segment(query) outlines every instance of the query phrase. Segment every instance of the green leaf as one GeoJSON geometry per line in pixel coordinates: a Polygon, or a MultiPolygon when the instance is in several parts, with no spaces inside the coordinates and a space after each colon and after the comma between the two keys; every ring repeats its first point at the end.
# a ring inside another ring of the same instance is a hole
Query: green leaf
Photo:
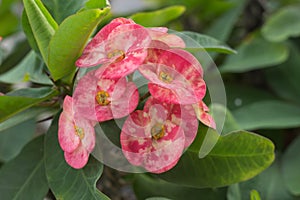
{"type": "Polygon", "coordinates": [[[1,199],[20,200],[26,200],[43,199],[48,191],[47,178],[46,180],[45,172],[43,156],[43,147],[44,137],[40,136],[35,139],[26,145],[20,154],[14,159],[2,166],[0,173],[0,189],[1,199]]]}
{"type": "Polygon", "coordinates": [[[23,10],[22,17],[21,22],[22,20],[22,27],[24,32],[26,36],[26,38],[31,48],[38,54],[40,54],[39,46],[38,45],[33,32],[30,24],[29,21],[26,11],[27,10],[23,10]]]}
{"type": "Polygon", "coordinates": [[[110,7],[110,4],[108,0],[88,0],[85,4],[85,9],[92,9],[101,8],[110,7]]]}
{"type": "Polygon", "coordinates": [[[24,8],[26,12],[31,31],[35,39],[37,46],[38,47],[45,62],[47,63],[48,52],[48,48],[50,40],[54,34],[56,29],[58,28],[58,26],[48,11],[42,3],[41,0],[23,0],[24,8]]]}
{"type": "Polygon", "coordinates": [[[205,33],[221,41],[227,41],[235,25],[243,11],[248,1],[246,0],[230,0],[231,3],[234,4],[233,8],[231,9],[216,20],[214,20],[211,26],[205,33]]]}
{"type": "Polygon", "coordinates": [[[47,107],[33,107],[19,113],[3,122],[0,123],[0,131],[3,131],[19,124],[31,119],[35,118],[46,111],[54,113],[57,111],[55,109],[51,109],[47,107]]]}
{"type": "Polygon", "coordinates": [[[273,66],[281,63],[285,61],[288,57],[288,48],[284,44],[278,43],[273,43],[266,40],[259,36],[253,35],[253,36],[244,41],[237,49],[238,54],[234,55],[229,55],[226,59],[223,66],[219,67],[221,72],[231,72],[240,73],[249,71],[257,69],[260,69],[273,66]]]}
{"type": "Polygon", "coordinates": [[[281,101],[273,100],[267,100],[265,101],[258,101],[254,103],[244,106],[232,112],[233,115],[242,129],[252,130],[256,129],[260,129],[264,128],[265,129],[269,128],[273,129],[286,128],[291,128],[300,126],[300,106],[299,106],[281,101]]]}
{"type": "Polygon", "coordinates": [[[105,15],[109,12],[109,8],[102,9],[104,10],[96,9],[86,10],[76,14],[69,17],[64,21],[62,23],[57,31],[51,40],[49,47],[49,51],[48,66],[52,76],[55,81],[71,73],[76,69],[74,64],[76,60],[81,54],[89,38],[92,34],[94,30],[101,21],[105,15]]]}
{"type": "Polygon", "coordinates": [[[285,99],[296,102],[300,102],[300,90],[299,86],[300,74],[300,69],[299,65],[300,61],[300,51],[294,45],[290,45],[290,56],[288,60],[280,65],[280,66],[268,69],[265,73],[268,82],[271,87],[276,94],[285,99]]]}
{"type": "Polygon", "coordinates": [[[229,133],[233,131],[240,130],[240,128],[236,121],[229,110],[224,106],[220,104],[215,103],[210,105],[210,112],[212,113],[212,117],[213,117],[216,123],[217,129],[219,133],[225,134],[229,133]]]}
{"type": "Polygon", "coordinates": [[[96,189],[96,182],[102,174],[103,169],[103,165],[98,161],[91,156],[87,165],[83,168],[78,170],[74,169],[67,164],[64,159],[64,154],[62,150],[59,145],[58,140],[57,134],[58,130],[58,116],[56,116],[52,123],[51,127],[46,135],[45,142],[45,163],[46,173],[48,181],[49,186],[51,190],[54,194],[57,199],[69,199],[92,200],[101,200],[110,199],[96,189]]]}
{"type": "Polygon", "coordinates": [[[293,142],[288,148],[284,154],[282,160],[282,172],[285,183],[285,184],[290,192],[295,195],[299,196],[300,194],[300,187],[299,183],[300,177],[300,170],[299,172],[300,164],[300,160],[298,159],[300,150],[300,137],[297,137],[293,142]]]}
{"type": "Polygon", "coordinates": [[[30,81],[36,83],[42,84],[51,85],[53,84],[49,78],[44,71],[44,63],[37,57],[33,51],[31,51],[19,64],[9,71],[1,75],[0,76],[0,82],[9,83],[14,84],[12,83],[17,83],[30,81]]]}
{"type": "Polygon", "coordinates": [[[64,1],[63,3],[58,0],[42,0],[45,6],[49,11],[57,23],[60,24],[63,20],[69,16],[74,14],[83,7],[85,1],[81,0],[72,0],[64,1]]]}
{"type": "Polygon", "coordinates": [[[296,37],[300,36],[300,14],[299,9],[300,11],[300,5],[291,5],[286,7],[282,8],[268,18],[266,22],[262,28],[262,33],[266,39],[276,42],[283,41],[289,38],[290,37],[296,37]]]}
{"type": "Polygon", "coordinates": [[[156,199],[154,198],[149,198],[154,196],[168,198],[174,200],[183,200],[181,199],[196,200],[202,199],[209,200],[224,199],[226,192],[226,188],[212,189],[202,189],[186,187],[167,182],[163,180],[155,178],[150,177],[144,174],[138,174],[140,175],[135,175],[133,185],[134,191],[138,199],[144,200],[145,199],[156,199]]]}
{"type": "MultiPolygon", "coordinates": [[[[169,171],[158,176],[170,182],[186,186],[201,188],[208,187],[219,187],[228,185],[249,179],[258,174],[269,166],[274,161],[274,145],[270,140],[261,136],[245,131],[237,131],[220,137],[212,150],[203,158],[199,159],[199,149],[195,148],[194,143],[197,143],[205,137],[203,133],[198,135],[191,148],[188,149],[183,155],[175,167],[169,171]]],[[[208,134],[212,134],[214,130],[210,129],[211,130],[208,134]]]]}
{"type": "Polygon", "coordinates": [[[250,200],[261,200],[259,193],[258,194],[257,190],[251,190],[250,195],[250,200]]]}
{"type": "Polygon", "coordinates": [[[52,89],[48,87],[45,87],[41,88],[31,88],[21,89],[7,94],[3,96],[0,96],[0,122],[1,122],[18,113],[29,108],[46,100],[51,98],[57,94],[57,91],[52,89]]]}
{"type": "Polygon", "coordinates": [[[267,91],[265,90],[246,85],[239,82],[232,82],[230,83],[225,83],[226,91],[227,102],[227,106],[229,110],[233,111],[244,106],[254,103],[258,101],[268,100],[272,100],[276,97],[267,91]]]}
{"type": "Polygon", "coordinates": [[[227,194],[227,200],[249,200],[249,194],[251,194],[251,191],[255,190],[260,194],[261,199],[266,200],[272,200],[276,199],[281,200],[295,200],[295,198],[288,192],[283,180],[281,168],[279,160],[277,160],[267,169],[257,176],[250,180],[229,186],[227,194]]]}
{"type": "Polygon", "coordinates": [[[169,22],[181,16],[185,11],[185,7],[183,6],[171,6],[166,8],[150,12],[143,12],[137,13],[131,16],[130,18],[134,20],[136,23],[146,27],[153,27],[166,25],[169,22]]]}
{"type": "Polygon", "coordinates": [[[186,31],[180,32],[183,33],[185,37],[186,35],[187,37],[186,41],[184,36],[183,39],[185,40],[187,48],[185,49],[191,51],[196,51],[203,50],[216,52],[223,53],[232,54],[236,54],[236,51],[231,48],[222,42],[212,37],[198,33],[194,32],[186,31]],[[188,44],[192,42],[191,41],[196,43],[199,45],[195,46],[194,44],[188,44]]]}
{"type": "Polygon", "coordinates": [[[32,139],[35,132],[35,128],[36,128],[35,124],[35,120],[30,120],[26,121],[15,126],[9,129],[0,132],[0,161],[2,161],[6,162],[10,160],[16,156],[26,144],[28,142],[32,139]]]}

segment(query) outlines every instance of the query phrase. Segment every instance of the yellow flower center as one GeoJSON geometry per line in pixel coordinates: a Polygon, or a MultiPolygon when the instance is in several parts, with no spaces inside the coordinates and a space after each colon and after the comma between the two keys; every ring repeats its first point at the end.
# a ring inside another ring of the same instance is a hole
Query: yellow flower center
{"type": "Polygon", "coordinates": [[[159,79],[164,82],[167,83],[171,83],[173,80],[173,78],[167,73],[163,71],[162,70],[159,74],[159,79]]]}
{"type": "Polygon", "coordinates": [[[75,126],[74,126],[76,134],[81,140],[84,138],[85,134],[83,129],[79,127],[75,126]]]}
{"type": "Polygon", "coordinates": [[[151,129],[151,133],[152,139],[157,140],[161,139],[165,134],[165,130],[164,125],[160,123],[156,123],[151,129]]]}
{"type": "Polygon", "coordinates": [[[110,101],[107,99],[111,96],[108,94],[108,92],[102,90],[102,91],[97,92],[96,99],[97,103],[102,106],[104,106],[109,105],[111,101],[110,101]]]}
{"type": "Polygon", "coordinates": [[[122,61],[125,57],[125,52],[121,50],[116,49],[112,51],[107,54],[107,57],[110,59],[116,57],[115,62],[117,62],[122,61]]]}

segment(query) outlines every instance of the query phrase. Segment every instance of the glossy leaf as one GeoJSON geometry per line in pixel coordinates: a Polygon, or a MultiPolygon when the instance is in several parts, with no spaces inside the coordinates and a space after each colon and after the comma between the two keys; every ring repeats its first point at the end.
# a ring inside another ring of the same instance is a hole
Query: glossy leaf
{"type": "Polygon", "coordinates": [[[31,88],[21,89],[7,94],[3,96],[0,96],[0,122],[1,122],[18,113],[27,109],[48,99],[49,99],[57,94],[57,91],[47,87],[42,87],[44,88],[31,88]]]}
{"type": "Polygon", "coordinates": [[[279,66],[266,70],[265,75],[266,73],[267,80],[269,84],[275,93],[281,97],[288,100],[296,102],[300,102],[300,90],[299,86],[300,74],[300,69],[299,65],[300,61],[300,50],[295,47],[296,46],[291,46],[290,56],[288,60],[279,66]]]}
{"type": "Polygon", "coordinates": [[[169,22],[181,16],[185,11],[185,7],[181,6],[171,6],[163,9],[150,12],[145,12],[137,13],[131,16],[130,18],[134,20],[136,23],[146,27],[150,27],[161,26],[165,25],[169,22]]]}
{"type": "Polygon", "coordinates": [[[226,192],[226,188],[221,188],[213,190],[214,189],[201,189],[186,187],[167,182],[163,180],[151,177],[144,174],[139,174],[134,177],[133,187],[137,198],[142,200],[147,199],[156,199],[150,197],[159,197],[168,198],[174,200],[180,200],[184,199],[193,200],[203,199],[207,200],[224,199],[226,192]]]}
{"type": "Polygon", "coordinates": [[[86,10],[71,16],[66,19],[59,27],[59,28],[51,40],[49,47],[49,51],[48,66],[51,73],[53,79],[57,80],[71,73],[75,70],[75,62],[82,52],[89,38],[97,26],[103,18],[109,11],[109,8],[102,9],[104,10],[96,9],[86,10]]]}
{"type": "Polygon", "coordinates": [[[282,172],[285,183],[289,191],[293,194],[299,196],[300,194],[300,187],[299,183],[300,177],[300,170],[299,172],[300,164],[299,156],[300,146],[300,137],[297,137],[293,142],[288,148],[284,154],[282,160],[282,172]]]}
{"type": "Polygon", "coordinates": [[[273,66],[274,65],[279,64],[283,62],[287,59],[288,55],[288,48],[284,44],[278,43],[273,43],[265,40],[259,36],[254,35],[246,40],[236,49],[239,54],[233,55],[229,55],[222,66],[220,68],[220,72],[233,72],[238,73],[245,72],[257,69],[260,69],[273,66]]]}
{"type": "Polygon", "coordinates": [[[45,163],[46,173],[48,181],[49,186],[51,190],[54,194],[57,199],[69,199],[92,200],[103,200],[110,199],[104,195],[104,194],[97,190],[96,186],[96,182],[102,174],[103,169],[103,165],[98,161],[92,157],[90,159],[87,165],[83,168],[78,170],[74,169],[67,164],[64,158],[63,152],[59,145],[57,136],[58,130],[58,116],[56,116],[52,123],[51,127],[46,135],[45,142],[45,163]]]}
{"type": "MultiPolygon", "coordinates": [[[[160,177],[168,181],[182,185],[200,188],[209,187],[219,187],[228,185],[249,179],[260,173],[272,163],[274,159],[274,145],[270,140],[261,136],[245,131],[237,131],[220,137],[212,150],[208,153],[206,157],[199,159],[198,155],[199,153],[199,148],[195,148],[204,138],[206,133],[202,133],[198,135],[191,148],[190,148],[185,152],[176,166],[169,171],[160,175],[160,177]]],[[[208,134],[215,134],[212,129],[208,134]]]]}
{"type": "Polygon", "coordinates": [[[222,42],[214,38],[207,35],[204,35],[199,33],[187,31],[184,31],[180,33],[183,33],[186,37],[187,35],[188,40],[186,40],[186,46],[187,46],[186,50],[192,51],[196,51],[203,50],[216,52],[223,53],[232,54],[236,54],[236,51],[231,48],[222,42]],[[195,42],[201,46],[198,47],[192,44],[189,44],[189,41],[191,41],[195,42]]]}
{"type": "Polygon", "coordinates": [[[33,51],[31,51],[20,63],[11,70],[1,75],[0,76],[0,82],[9,83],[13,84],[14,83],[26,82],[30,81],[36,83],[51,85],[52,85],[52,83],[49,78],[44,71],[44,63],[37,57],[33,51]]]}
{"type": "Polygon", "coordinates": [[[32,139],[35,132],[35,128],[36,128],[35,124],[35,120],[31,119],[31,120],[26,121],[15,126],[11,128],[0,132],[0,161],[6,162],[10,160],[16,156],[26,144],[27,143],[32,139]]]}
{"type": "Polygon", "coordinates": [[[89,0],[87,1],[86,1],[85,5],[85,9],[90,9],[101,8],[110,7],[110,4],[108,0],[89,0]]]}
{"type": "Polygon", "coordinates": [[[48,191],[48,186],[46,177],[45,172],[43,156],[43,151],[44,137],[40,136],[35,139],[26,145],[20,154],[14,159],[7,163],[1,168],[0,173],[0,189],[1,199],[27,200],[40,199],[44,198],[48,191]]]}
{"type": "Polygon", "coordinates": [[[244,182],[239,183],[229,186],[227,194],[227,200],[249,200],[249,195],[254,190],[258,192],[262,200],[276,200],[274,199],[283,200],[295,200],[295,198],[288,192],[283,180],[280,163],[277,159],[270,167],[254,178],[244,182]]]}
{"type": "Polygon", "coordinates": [[[233,0],[229,1],[233,4],[232,9],[231,9],[222,15],[217,19],[213,22],[213,23],[205,33],[221,41],[227,41],[235,25],[244,9],[247,4],[247,0],[233,0]]]}
{"type": "Polygon", "coordinates": [[[37,47],[38,47],[45,62],[47,61],[48,53],[48,48],[50,40],[54,34],[58,26],[48,11],[42,3],[41,0],[23,0],[24,8],[26,12],[31,31],[27,31],[32,33],[34,37],[37,47]]]}
{"type": "Polygon", "coordinates": [[[47,111],[47,112],[51,111],[49,112],[55,113],[56,110],[45,107],[33,107],[19,113],[3,122],[0,123],[0,131],[3,131],[19,124],[31,119],[35,118],[41,114],[47,111]]]}
{"type": "Polygon", "coordinates": [[[292,5],[282,8],[278,11],[270,16],[267,20],[265,24],[262,28],[262,32],[265,38],[271,41],[280,42],[278,41],[283,41],[289,38],[290,37],[295,37],[300,36],[300,20],[299,22],[300,14],[300,6],[298,5],[292,5]]]}
{"type": "Polygon", "coordinates": [[[300,126],[300,106],[297,105],[275,100],[267,100],[265,101],[258,101],[254,103],[244,106],[236,110],[232,113],[235,118],[242,129],[251,130],[264,128],[265,129],[270,128],[268,129],[289,128],[296,127],[300,126]]]}
{"type": "Polygon", "coordinates": [[[26,38],[31,48],[38,54],[40,54],[39,46],[38,45],[33,32],[30,24],[29,21],[28,17],[26,13],[26,10],[23,10],[22,17],[21,22],[22,20],[22,27],[24,32],[26,36],[26,38]]]}
{"type": "Polygon", "coordinates": [[[63,20],[69,16],[74,14],[84,6],[84,2],[86,1],[78,0],[71,0],[65,1],[62,3],[57,0],[42,0],[45,6],[51,14],[57,23],[60,24],[63,20]]]}

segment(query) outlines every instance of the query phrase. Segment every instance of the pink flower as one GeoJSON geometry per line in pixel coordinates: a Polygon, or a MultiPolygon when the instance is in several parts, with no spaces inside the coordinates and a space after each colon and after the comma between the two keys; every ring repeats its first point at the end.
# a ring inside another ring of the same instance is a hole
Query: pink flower
{"type": "Polygon", "coordinates": [[[184,150],[193,140],[197,132],[198,123],[192,107],[188,109],[188,114],[182,115],[187,109],[181,110],[179,105],[172,105],[160,102],[151,97],[146,102],[143,112],[140,109],[134,112],[128,117],[123,126],[121,134],[121,144],[123,152],[125,156],[131,164],[144,167],[147,170],[154,173],[161,173],[166,171],[175,166],[184,150]]]}
{"type": "Polygon", "coordinates": [[[193,106],[195,110],[196,115],[199,121],[200,121],[205,125],[214,129],[216,129],[216,124],[212,116],[208,113],[209,111],[209,109],[203,101],[201,101],[198,103],[193,105],[193,106]]]}
{"type": "Polygon", "coordinates": [[[150,49],[149,55],[146,60],[144,65],[140,66],[139,70],[143,76],[147,78],[150,82],[148,85],[149,91],[153,97],[167,103],[184,104],[193,104],[198,102],[202,100],[205,95],[206,91],[206,85],[203,79],[203,72],[202,68],[200,64],[194,56],[186,51],[178,49],[156,49],[150,49]]]}
{"type": "MultiPolygon", "coordinates": [[[[152,40],[157,41],[163,42],[164,43],[170,47],[181,48],[185,48],[185,43],[183,40],[183,39],[176,35],[167,33],[168,32],[168,28],[164,27],[157,27],[153,28],[148,28],[148,30],[152,40]]],[[[153,44],[152,46],[154,47],[153,44]]]]}
{"type": "Polygon", "coordinates": [[[130,114],[138,106],[139,96],[137,88],[133,82],[127,82],[125,77],[117,79],[109,79],[103,78],[102,74],[106,67],[101,67],[96,71],[92,71],[87,74],[79,80],[73,95],[75,106],[76,111],[82,116],[86,118],[91,120],[95,120],[101,122],[116,118],[121,118],[126,116],[130,114]]]}
{"type": "Polygon", "coordinates": [[[95,66],[101,64],[105,64],[109,66],[103,73],[103,77],[108,78],[120,78],[125,76],[135,71],[144,60],[147,55],[147,48],[151,42],[151,38],[147,30],[143,27],[135,23],[131,20],[123,18],[117,18],[101,29],[98,33],[90,42],[86,47],[83,52],[82,56],[75,62],[78,67],[86,67],[95,66]]]}
{"type": "Polygon", "coordinates": [[[74,111],[73,104],[73,100],[70,96],[66,96],[64,100],[63,107],[63,111],[60,116],[59,121],[58,137],[60,146],[64,152],[64,156],[67,163],[72,167],[78,169],[83,168],[87,164],[89,155],[92,151],[95,145],[95,135],[93,123],[84,119],[77,115],[74,111]]]}

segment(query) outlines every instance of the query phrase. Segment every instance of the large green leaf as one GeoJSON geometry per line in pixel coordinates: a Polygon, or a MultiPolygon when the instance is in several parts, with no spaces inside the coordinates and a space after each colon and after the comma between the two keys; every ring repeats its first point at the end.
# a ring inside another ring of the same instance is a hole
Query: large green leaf
{"type": "Polygon", "coordinates": [[[229,186],[227,196],[227,200],[249,200],[249,195],[252,190],[256,190],[260,195],[262,200],[276,200],[274,199],[283,200],[294,200],[294,197],[288,192],[283,180],[282,173],[280,167],[281,167],[279,161],[275,161],[270,167],[257,176],[250,180],[229,186]]]}
{"type": "Polygon", "coordinates": [[[51,127],[46,135],[45,142],[45,163],[46,173],[48,181],[49,186],[52,191],[57,199],[69,199],[92,200],[101,200],[110,199],[96,189],[96,182],[102,174],[103,169],[103,165],[98,161],[92,157],[90,159],[88,163],[84,168],[77,170],[72,168],[65,162],[63,152],[59,145],[58,140],[57,134],[58,130],[58,116],[56,116],[52,123],[51,127]]]}
{"type": "Polygon", "coordinates": [[[218,20],[213,21],[212,25],[209,28],[205,33],[221,41],[227,41],[235,25],[243,11],[248,1],[246,0],[230,0],[229,2],[233,4],[234,4],[233,8],[228,11],[217,19],[218,20]]]}
{"type": "Polygon", "coordinates": [[[52,85],[52,83],[49,78],[44,71],[44,63],[37,57],[33,51],[31,51],[18,65],[11,70],[1,75],[0,76],[0,82],[11,83],[17,83],[30,81],[36,83],[51,85],[52,85]]]}
{"type": "Polygon", "coordinates": [[[300,164],[299,156],[300,148],[300,137],[297,137],[293,142],[288,148],[284,154],[283,156],[282,163],[282,172],[285,183],[289,191],[293,194],[299,196],[300,194],[300,187],[299,183],[300,177],[300,170],[299,172],[300,164]]]}
{"type": "Polygon", "coordinates": [[[28,23],[30,26],[30,32],[28,29],[27,33],[32,33],[37,46],[38,47],[45,62],[47,61],[48,53],[48,48],[50,40],[54,34],[56,29],[58,28],[58,26],[48,11],[42,3],[41,0],[23,0],[24,8],[25,11],[27,15],[28,23]]]}
{"type": "Polygon", "coordinates": [[[11,128],[0,132],[0,161],[6,162],[10,160],[16,156],[26,144],[27,143],[31,140],[35,132],[35,128],[36,128],[35,124],[35,120],[31,119],[27,121],[26,121],[15,126],[11,128]]]}
{"type": "Polygon", "coordinates": [[[52,89],[48,87],[45,87],[41,88],[31,88],[21,89],[7,94],[3,96],[0,96],[0,122],[1,122],[18,113],[29,108],[46,100],[49,99],[57,94],[57,91],[52,89]]]}
{"type": "Polygon", "coordinates": [[[268,69],[265,73],[266,73],[267,80],[273,91],[281,97],[285,99],[290,100],[296,102],[300,102],[300,90],[299,86],[300,74],[300,66],[299,68],[300,60],[300,51],[295,46],[291,46],[290,56],[288,60],[280,65],[280,66],[268,69]]]}
{"type": "Polygon", "coordinates": [[[171,6],[163,9],[150,12],[145,12],[137,13],[131,16],[130,18],[134,20],[137,23],[144,26],[149,27],[161,26],[165,25],[169,22],[179,17],[184,13],[185,9],[185,7],[181,6],[171,6]]]}
{"type": "Polygon", "coordinates": [[[229,55],[222,66],[220,68],[220,72],[246,72],[252,70],[270,67],[274,65],[279,64],[285,61],[288,57],[288,48],[284,44],[278,43],[273,43],[268,41],[257,35],[254,35],[246,40],[236,49],[239,54],[233,55],[229,55]]]}
{"type": "Polygon", "coordinates": [[[76,12],[82,8],[85,2],[84,0],[72,0],[64,1],[63,3],[58,0],[42,0],[45,6],[49,11],[52,15],[56,22],[59,24],[66,18],[71,15],[76,13],[76,12]]]}
{"type": "Polygon", "coordinates": [[[281,9],[269,17],[266,22],[262,28],[262,32],[265,38],[271,41],[275,41],[275,42],[287,40],[290,37],[296,37],[300,36],[300,14],[299,9],[300,11],[300,5],[291,5],[281,9]]]}
{"type": "Polygon", "coordinates": [[[50,109],[49,107],[32,107],[19,113],[3,122],[0,123],[0,131],[3,131],[19,124],[28,120],[35,118],[41,114],[42,113],[47,112],[54,113],[58,110],[54,109],[50,109]]]}
{"type": "Polygon", "coordinates": [[[143,174],[138,174],[140,175],[135,175],[133,183],[133,187],[136,195],[138,199],[143,200],[150,197],[154,197],[156,196],[161,197],[165,197],[174,200],[183,200],[181,199],[196,200],[202,199],[209,200],[224,199],[226,194],[226,188],[214,189],[201,189],[186,187],[167,182],[163,180],[151,177],[143,174]]]}
{"type": "Polygon", "coordinates": [[[49,47],[49,52],[48,63],[49,69],[54,80],[57,80],[71,73],[75,70],[75,62],[82,52],[86,43],[96,27],[101,21],[109,11],[109,8],[101,9],[94,9],[86,10],[71,16],[64,20],[55,34],[51,40],[49,47]]]}
{"type": "Polygon", "coordinates": [[[259,101],[242,107],[232,112],[233,115],[242,129],[251,130],[265,128],[269,128],[273,129],[280,128],[289,128],[296,127],[300,126],[300,106],[288,103],[282,101],[272,100],[267,100],[263,101],[259,101]]]}
{"type": "MultiPolygon", "coordinates": [[[[274,145],[270,140],[261,136],[245,131],[237,131],[220,137],[212,150],[203,158],[199,159],[199,148],[195,148],[205,136],[203,133],[199,134],[193,144],[183,155],[175,167],[169,171],[160,175],[159,177],[171,182],[187,186],[202,188],[207,187],[219,187],[228,185],[249,179],[258,174],[269,166],[274,161],[274,145]]],[[[206,134],[217,134],[212,130],[206,134]]]]}
{"type": "Polygon", "coordinates": [[[44,137],[40,136],[29,143],[24,148],[20,154],[14,159],[7,163],[3,166],[0,171],[0,189],[1,199],[6,200],[28,200],[43,199],[48,192],[48,188],[44,165],[43,154],[43,145],[44,137]]]}
{"type": "Polygon", "coordinates": [[[227,104],[228,108],[232,111],[240,108],[249,104],[250,104],[254,103],[258,101],[268,100],[272,100],[276,97],[267,91],[262,89],[257,88],[236,82],[232,82],[234,83],[225,83],[226,90],[227,104]]]}
{"type": "MultiPolygon", "coordinates": [[[[190,51],[194,51],[203,50],[216,52],[223,53],[232,54],[237,52],[222,42],[212,37],[198,33],[194,32],[186,31],[184,31],[180,33],[182,33],[186,36],[187,36],[186,44],[187,48],[186,49],[190,51]],[[191,44],[189,43],[194,42],[198,45],[195,46],[195,44],[191,44]]],[[[182,38],[185,39],[185,37],[182,38]]]]}

